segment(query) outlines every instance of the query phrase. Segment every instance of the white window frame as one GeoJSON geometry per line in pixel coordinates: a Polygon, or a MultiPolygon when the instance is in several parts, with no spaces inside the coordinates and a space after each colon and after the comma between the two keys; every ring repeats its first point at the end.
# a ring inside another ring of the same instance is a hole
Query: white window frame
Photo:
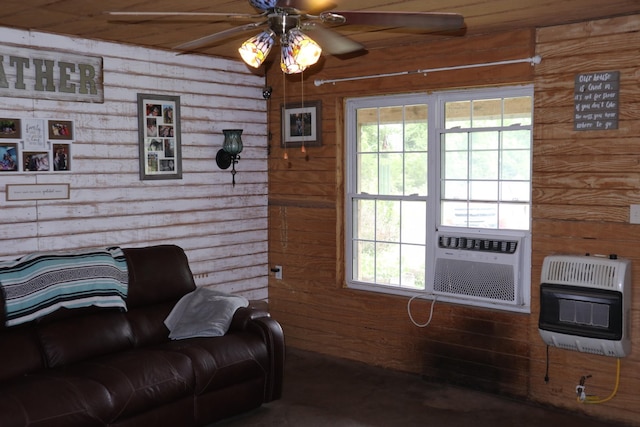
{"type": "MultiPolygon", "coordinates": [[[[345,262],[346,284],[349,288],[410,297],[418,295],[426,299],[436,298],[441,301],[526,313],[530,313],[531,263],[531,218],[527,230],[505,230],[439,226],[441,218],[441,154],[440,139],[444,129],[444,102],[511,97],[530,96],[533,104],[533,85],[516,86],[423,93],[356,98],[350,98],[345,101],[346,180],[345,195],[345,262]],[[356,154],[358,133],[356,118],[357,109],[406,105],[426,103],[428,111],[428,195],[400,196],[401,200],[422,200],[427,202],[425,262],[425,289],[402,288],[398,286],[390,286],[353,280],[354,259],[353,255],[353,201],[363,196],[354,193],[357,183],[356,154]],[[434,293],[434,275],[438,235],[449,233],[491,238],[518,239],[521,245],[522,265],[520,269],[518,283],[519,303],[508,304],[467,297],[463,295],[445,295],[434,293]]],[[[533,122],[528,127],[532,132],[533,122]]]]}

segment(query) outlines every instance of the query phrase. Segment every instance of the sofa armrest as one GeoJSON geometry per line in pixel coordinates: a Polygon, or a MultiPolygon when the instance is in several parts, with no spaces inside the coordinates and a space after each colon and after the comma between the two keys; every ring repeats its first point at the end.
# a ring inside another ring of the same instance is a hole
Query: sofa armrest
{"type": "Polygon", "coordinates": [[[230,331],[241,331],[247,329],[247,323],[255,318],[264,317],[268,317],[270,316],[268,311],[267,304],[261,301],[249,301],[248,307],[242,307],[236,310],[229,328],[230,331]]]}
{"type": "Polygon", "coordinates": [[[284,334],[280,324],[270,316],[265,303],[257,303],[250,302],[249,306],[244,308],[239,308],[234,315],[229,331],[245,331],[259,335],[266,344],[269,357],[268,377],[265,389],[265,402],[267,402],[278,399],[282,396],[282,391],[284,371],[285,347],[284,334]]]}
{"type": "Polygon", "coordinates": [[[261,335],[267,346],[267,349],[270,356],[270,362],[267,383],[265,387],[265,402],[269,402],[281,398],[282,392],[284,372],[285,348],[284,334],[280,324],[271,317],[258,317],[251,320],[247,325],[247,330],[261,335]]]}

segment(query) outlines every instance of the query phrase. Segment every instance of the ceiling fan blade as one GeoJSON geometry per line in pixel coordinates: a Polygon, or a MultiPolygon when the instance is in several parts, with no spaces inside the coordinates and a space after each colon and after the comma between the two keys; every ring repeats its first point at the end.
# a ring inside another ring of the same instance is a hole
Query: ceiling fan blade
{"type": "Polygon", "coordinates": [[[118,11],[105,11],[104,14],[116,17],[122,20],[135,20],[159,18],[204,18],[209,20],[216,17],[234,20],[248,20],[257,19],[266,16],[266,12],[259,14],[232,13],[200,12],[140,12],[118,11]]]}
{"type": "Polygon", "coordinates": [[[313,14],[328,10],[337,7],[335,3],[329,0],[277,0],[274,7],[285,8],[292,8],[301,11],[313,14]]]}
{"type": "Polygon", "coordinates": [[[334,55],[340,55],[365,50],[365,47],[359,43],[323,26],[313,22],[306,22],[302,24],[302,29],[306,35],[310,37],[320,45],[324,51],[334,55]]]}
{"type": "Polygon", "coordinates": [[[331,13],[344,16],[346,19],[345,25],[362,25],[401,28],[407,28],[431,30],[435,31],[459,29],[465,27],[464,18],[462,15],[453,13],[410,12],[374,11],[331,11],[331,13]]]}
{"type": "Polygon", "coordinates": [[[221,40],[228,38],[237,34],[258,28],[265,25],[269,21],[264,21],[257,23],[252,23],[235,27],[200,38],[174,47],[174,49],[179,50],[190,51],[209,45],[221,40]]]}

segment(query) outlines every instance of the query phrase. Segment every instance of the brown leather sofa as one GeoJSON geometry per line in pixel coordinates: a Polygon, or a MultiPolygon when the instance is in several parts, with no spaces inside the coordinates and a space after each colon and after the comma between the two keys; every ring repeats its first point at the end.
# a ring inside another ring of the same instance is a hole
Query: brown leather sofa
{"type": "Polygon", "coordinates": [[[174,427],[201,426],[260,406],[281,396],[284,358],[284,339],[281,327],[265,310],[252,305],[236,310],[229,330],[224,336],[170,340],[163,321],[180,298],[196,288],[185,253],[178,246],[161,245],[142,248],[124,248],[129,274],[127,311],[99,308],[60,309],[44,318],[24,324],[0,329],[0,427],[143,426],[147,427],[168,426],[174,427]]]}

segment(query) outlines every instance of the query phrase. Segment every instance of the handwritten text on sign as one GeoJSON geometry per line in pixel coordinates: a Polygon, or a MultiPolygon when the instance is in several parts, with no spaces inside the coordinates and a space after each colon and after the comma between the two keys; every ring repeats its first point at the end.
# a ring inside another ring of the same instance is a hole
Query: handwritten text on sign
{"type": "Polygon", "coordinates": [[[583,74],[577,75],[575,79],[574,98],[574,130],[609,130],[618,128],[619,98],[619,89],[620,71],[613,72],[603,72],[583,74]]]}
{"type": "Polygon", "coordinates": [[[49,200],[70,199],[70,184],[7,184],[6,189],[6,201],[12,201],[35,200],[49,200]]]}

